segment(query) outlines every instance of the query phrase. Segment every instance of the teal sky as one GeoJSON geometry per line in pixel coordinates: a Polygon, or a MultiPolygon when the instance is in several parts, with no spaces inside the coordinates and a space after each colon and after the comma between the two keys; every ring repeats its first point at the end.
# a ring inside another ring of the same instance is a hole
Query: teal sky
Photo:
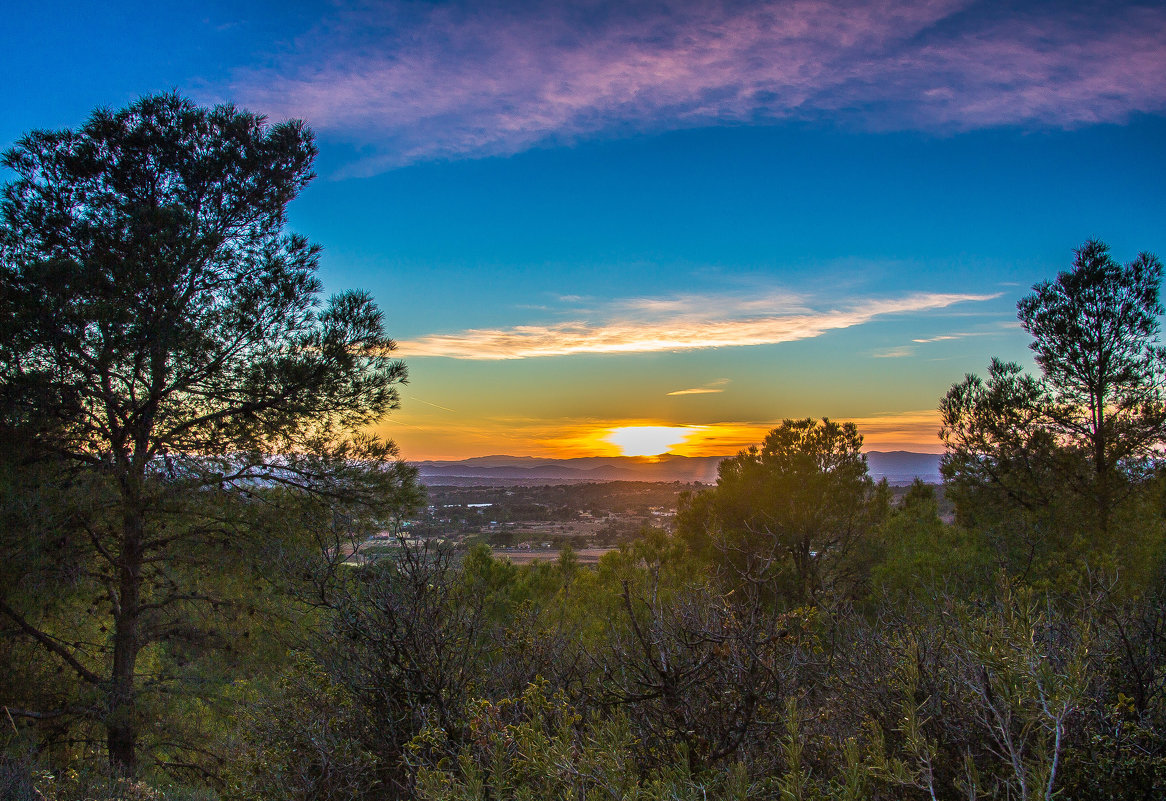
{"type": "Polygon", "coordinates": [[[858,420],[871,448],[937,450],[935,407],[946,388],[996,355],[1029,363],[1026,338],[1015,322],[1015,303],[1032,284],[1070,266],[1073,249],[1092,236],[1108,242],[1121,262],[1144,250],[1166,254],[1166,9],[1156,3],[1008,3],[882,1],[856,2],[307,3],[39,3],[8,10],[0,141],[6,148],[28,129],[79,126],[95,106],[121,106],[146,93],[175,89],[207,104],[229,100],[273,118],[304,117],[318,134],[318,178],[291,207],[292,227],[324,246],[323,277],[328,291],[360,286],[375,294],[412,373],[401,410],[382,426],[410,459],[496,454],[565,455],[616,452],[603,438],[622,425],[692,426],[678,453],[732,452],[786,416],[826,416],[858,420]]]}

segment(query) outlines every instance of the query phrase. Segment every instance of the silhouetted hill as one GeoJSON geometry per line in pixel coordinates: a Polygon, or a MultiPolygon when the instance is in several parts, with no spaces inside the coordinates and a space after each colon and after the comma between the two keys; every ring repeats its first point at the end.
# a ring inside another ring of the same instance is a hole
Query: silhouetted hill
{"type": "MultiPolygon", "coordinates": [[[[497,455],[454,461],[421,461],[413,464],[420,469],[421,482],[431,484],[451,484],[496,482],[500,484],[545,484],[626,480],[635,481],[671,481],[715,483],[717,466],[723,457],[691,457],[668,455],[657,457],[588,457],[561,459],[497,455]]],[[[891,484],[908,484],[917,476],[930,483],[939,483],[939,455],[901,451],[885,452],[874,451],[866,453],[871,474],[876,479],[886,477],[891,484]]]]}
{"type": "Polygon", "coordinates": [[[892,484],[909,484],[917,477],[928,483],[939,484],[942,480],[939,471],[940,454],[919,453],[906,451],[893,451],[887,452],[871,451],[866,453],[869,472],[876,480],[884,477],[892,484]]]}

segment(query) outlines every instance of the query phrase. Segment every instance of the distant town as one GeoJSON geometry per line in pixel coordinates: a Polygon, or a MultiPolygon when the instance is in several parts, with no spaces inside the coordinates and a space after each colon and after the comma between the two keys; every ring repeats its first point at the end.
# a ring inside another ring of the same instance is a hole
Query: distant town
{"type": "MultiPolygon", "coordinates": [[[[698,492],[710,485],[700,482],[600,481],[590,482],[568,481],[535,485],[510,484],[469,486],[428,483],[428,504],[403,524],[400,532],[381,532],[361,549],[357,561],[375,558],[396,548],[399,536],[409,540],[424,539],[466,549],[478,544],[488,544],[496,558],[506,558],[517,564],[558,559],[563,548],[570,547],[581,564],[593,564],[605,553],[633,541],[652,528],[671,532],[680,495],[698,492]]],[[[944,500],[941,486],[936,485],[941,515],[949,517],[950,505],[944,500]]],[[[906,492],[907,483],[891,484],[891,491],[896,501],[906,492]]]]}

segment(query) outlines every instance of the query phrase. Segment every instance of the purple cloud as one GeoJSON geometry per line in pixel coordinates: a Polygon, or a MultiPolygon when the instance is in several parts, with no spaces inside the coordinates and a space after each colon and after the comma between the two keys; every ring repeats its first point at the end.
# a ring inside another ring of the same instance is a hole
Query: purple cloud
{"type": "Polygon", "coordinates": [[[278,117],[302,117],[319,130],[370,147],[375,154],[362,168],[366,173],[427,159],[514,153],[540,143],[637,130],[654,131],[723,123],[825,118],[866,128],[950,131],[1002,125],[1059,126],[1122,121],[1134,113],[1166,111],[1166,7],[1125,5],[1077,12],[1064,3],[1038,4],[1025,11],[994,12],[967,0],[793,0],[789,2],[691,2],[426,5],[362,5],[345,8],[302,40],[273,67],[244,71],[217,93],[278,117]]]}

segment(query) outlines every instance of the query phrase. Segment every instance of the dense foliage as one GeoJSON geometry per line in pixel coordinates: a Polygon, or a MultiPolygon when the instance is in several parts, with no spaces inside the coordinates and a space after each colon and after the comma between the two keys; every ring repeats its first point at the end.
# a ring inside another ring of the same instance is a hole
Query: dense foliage
{"type": "Polygon", "coordinates": [[[916,482],[898,502],[869,478],[854,425],[787,419],[759,445],[723,462],[716,486],[682,498],[674,531],[647,527],[587,568],[566,548],[557,561],[518,567],[481,545],[462,552],[397,526],[419,495],[390,446],[354,432],[395,405],[394,384],[405,377],[370,301],[357,294],[318,304],[314,247],[282,233],[284,207],[309,177],[311,138],[298,124],[273,126],[233,108],[202,109],[165,95],[96,116],[82,131],[30,134],[6,158],[17,176],[4,195],[0,295],[3,460],[0,464],[0,704],[4,705],[0,797],[20,799],[794,799],[1154,799],[1166,796],[1166,548],[1159,455],[1165,438],[1157,325],[1160,265],[1145,255],[1123,269],[1094,241],[1080,249],[1074,268],[1021,302],[1021,321],[1033,335],[1040,376],[994,361],[986,381],[970,375],[943,398],[945,473],[955,519],[941,518],[934,488],[916,482]],[[371,532],[399,534],[367,561],[358,553],[371,532]]]}

